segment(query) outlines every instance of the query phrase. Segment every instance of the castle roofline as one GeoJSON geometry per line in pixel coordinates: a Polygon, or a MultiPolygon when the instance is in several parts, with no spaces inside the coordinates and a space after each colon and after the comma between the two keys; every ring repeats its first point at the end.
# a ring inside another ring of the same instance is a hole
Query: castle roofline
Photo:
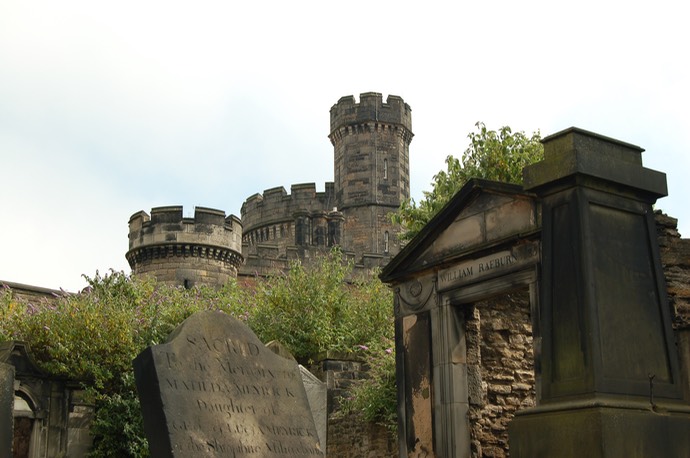
{"type": "Polygon", "coordinates": [[[389,123],[401,125],[411,132],[411,108],[401,97],[393,95],[389,95],[384,103],[381,93],[373,92],[360,93],[360,101],[358,104],[353,95],[341,97],[337,103],[330,109],[331,121],[331,134],[335,131],[348,125],[372,122],[385,123],[389,123]]]}
{"type": "Polygon", "coordinates": [[[242,205],[241,210],[242,219],[246,214],[259,207],[267,207],[276,204],[276,205],[289,202],[302,202],[314,200],[321,200],[333,194],[334,190],[334,182],[325,182],[324,191],[316,191],[316,183],[311,182],[307,183],[299,183],[291,185],[289,194],[283,186],[266,189],[261,193],[256,193],[247,198],[242,205]]]}

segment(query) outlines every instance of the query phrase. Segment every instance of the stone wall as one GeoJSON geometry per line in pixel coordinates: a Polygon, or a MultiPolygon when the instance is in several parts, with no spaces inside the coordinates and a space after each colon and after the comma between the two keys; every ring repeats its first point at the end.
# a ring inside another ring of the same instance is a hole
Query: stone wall
{"type": "Polygon", "coordinates": [[[682,239],[677,230],[677,219],[668,216],[659,211],[655,212],[661,259],[665,277],[669,302],[672,314],[672,322],[676,337],[680,361],[681,383],[683,391],[683,398],[690,403],[690,239],[682,239]]]}
{"type": "Polygon", "coordinates": [[[473,457],[508,457],[508,424],[517,410],[533,406],[535,402],[535,386],[532,332],[528,292],[516,292],[473,304],[466,311],[466,327],[467,357],[470,401],[471,445],[473,457]]]}
{"type": "Polygon", "coordinates": [[[310,366],[309,371],[326,384],[328,395],[327,405],[329,418],[339,409],[341,399],[346,396],[354,380],[360,379],[366,376],[366,368],[363,362],[348,356],[344,354],[340,355],[330,355],[330,354],[321,358],[314,364],[310,366]]]}
{"type": "Polygon", "coordinates": [[[252,196],[245,201],[241,210],[243,226],[242,251],[245,261],[238,273],[245,276],[270,274],[288,268],[290,261],[299,259],[307,263],[312,259],[341,243],[344,217],[337,209],[333,189],[333,183],[326,183],[325,192],[317,192],[314,183],[292,185],[290,195],[283,187],[273,188],[252,196]]]}
{"type": "Polygon", "coordinates": [[[327,458],[398,458],[397,445],[392,434],[384,427],[380,425],[368,424],[361,419],[354,415],[328,419],[328,443],[327,458]]]}
{"type": "Polygon", "coordinates": [[[271,240],[287,239],[287,244],[294,244],[294,226],[295,214],[302,211],[312,212],[317,211],[331,211],[336,204],[333,183],[325,183],[325,191],[317,192],[315,183],[293,184],[289,195],[283,187],[278,187],[265,190],[262,194],[255,194],[246,199],[241,208],[241,217],[243,225],[243,242],[253,244],[271,240]]]}
{"type": "Polygon", "coordinates": [[[348,392],[353,382],[366,377],[366,367],[363,362],[344,355],[329,355],[311,366],[309,370],[327,385],[328,432],[327,453],[327,458],[396,458],[398,453],[395,435],[381,425],[369,424],[355,414],[343,415],[339,412],[341,399],[348,396],[348,392]]]}
{"type": "Polygon", "coordinates": [[[381,206],[360,206],[342,210],[345,217],[343,236],[344,242],[343,246],[356,253],[355,263],[365,265],[367,258],[379,256],[378,266],[383,266],[391,259],[393,255],[398,253],[401,247],[398,237],[399,227],[391,223],[390,214],[395,212],[397,208],[381,206]]]}
{"type": "Polygon", "coordinates": [[[673,325],[676,330],[690,329],[690,239],[682,239],[677,229],[677,219],[665,215],[660,211],[655,212],[661,259],[666,281],[669,300],[673,314],[673,325]]]}

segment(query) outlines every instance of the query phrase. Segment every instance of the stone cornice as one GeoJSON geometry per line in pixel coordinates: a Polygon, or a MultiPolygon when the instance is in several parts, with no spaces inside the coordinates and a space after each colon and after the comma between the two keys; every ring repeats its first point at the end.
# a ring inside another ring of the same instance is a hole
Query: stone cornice
{"type": "Polygon", "coordinates": [[[210,259],[222,262],[230,265],[236,269],[242,264],[244,259],[240,253],[234,250],[228,248],[201,244],[183,243],[164,243],[160,244],[153,244],[135,248],[126,253],[126,257],[132,269],[137,265],[154,259],[158,259],[174,257],[182,257],[180,258],[194,257],[210,259]]]}
{"type": "Polygon", "coordinates": [[[396,134],[401,136],[405,143],[409,145],[414,135],[405,125],[391,122],[381,121],[374,121],[370,121],[355,123],[343,126],[333,130],[329,136],[330,141],[333,145],[344,137],[350,135],[354,135],[369,132],[388,130],[394,130],[396,134]]]}

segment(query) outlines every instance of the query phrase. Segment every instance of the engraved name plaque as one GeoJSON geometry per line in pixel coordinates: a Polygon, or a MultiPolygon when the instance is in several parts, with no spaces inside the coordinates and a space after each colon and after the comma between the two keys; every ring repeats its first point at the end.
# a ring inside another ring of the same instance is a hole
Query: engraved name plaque
{"type": "Polygon", "coordinates": [[[449,268],[443,269],[438,272],[438,290],[444,290],[474,282],[487,277],[501,275],[523,267],[532,264],[539,262],[539,247],[537,243],[524,243],[511,249],[495,253],[488,256],[466,261],[455,265],[449,268]]]}

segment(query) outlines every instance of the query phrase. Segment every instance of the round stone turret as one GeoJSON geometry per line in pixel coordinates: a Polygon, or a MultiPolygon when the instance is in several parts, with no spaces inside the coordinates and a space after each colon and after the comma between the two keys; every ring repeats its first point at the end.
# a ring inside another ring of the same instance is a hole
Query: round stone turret
{"type": "Polygon", "coordinates": [[[342,244],[359,255],[368,254],[387,256],[397,253],[399,247],[397,236],[400,228],[390,222],[388,215],[398,209],[403,201],[410,198],[409,159],[409,146],[413,136],[411,122],[411,108],[401,97],[390,95],[384,104],[381,93],[370,92],[361,94],[359,104],[353,96],[342,97],[331,109],[329,138],[334,147],[334,188],[337,208],[345,214],[344,240],[342,244]]]}
{"type": "Polygon", "coordinates": [[[187,287],[203,284],[220,286],[236,276],[243,259],[241,252],[242,225],[239,219],[233,215],[226,216],[223,211],[196,206],[194,218],[184,218],[182,206],[153,207],[150,217],[146,212],[141,211],[132,215],[129,221],[129,249],[126,256],[134,275],[153,275],[158,282],[187,287]]]}
{"type": "Polygon", "coordinates": [[[361,94],[359,104],[353,96],[342,97],[330,110],[330,139],[334,148],[334,182],[327,182],[323,192],[317,192],[315,183],[293,184],[289,193],[282,187],[271,188],[247,198],[242,207],[243,240],[242,251],[245,261],[239,275],[264,274],[287,268],[291,260],[307,261],[335,246],[340,247],[346,259],[354,261],[355,268],[368,269],[385,265],[400,249],[398,238],[400,226],[392,224],[390,217],[410,195],[409,162],[409,145],[413,136],[411,129],[411,110],[401,97],[390,95],[384,104],[381,93],[370,92],[361,94]]]}

